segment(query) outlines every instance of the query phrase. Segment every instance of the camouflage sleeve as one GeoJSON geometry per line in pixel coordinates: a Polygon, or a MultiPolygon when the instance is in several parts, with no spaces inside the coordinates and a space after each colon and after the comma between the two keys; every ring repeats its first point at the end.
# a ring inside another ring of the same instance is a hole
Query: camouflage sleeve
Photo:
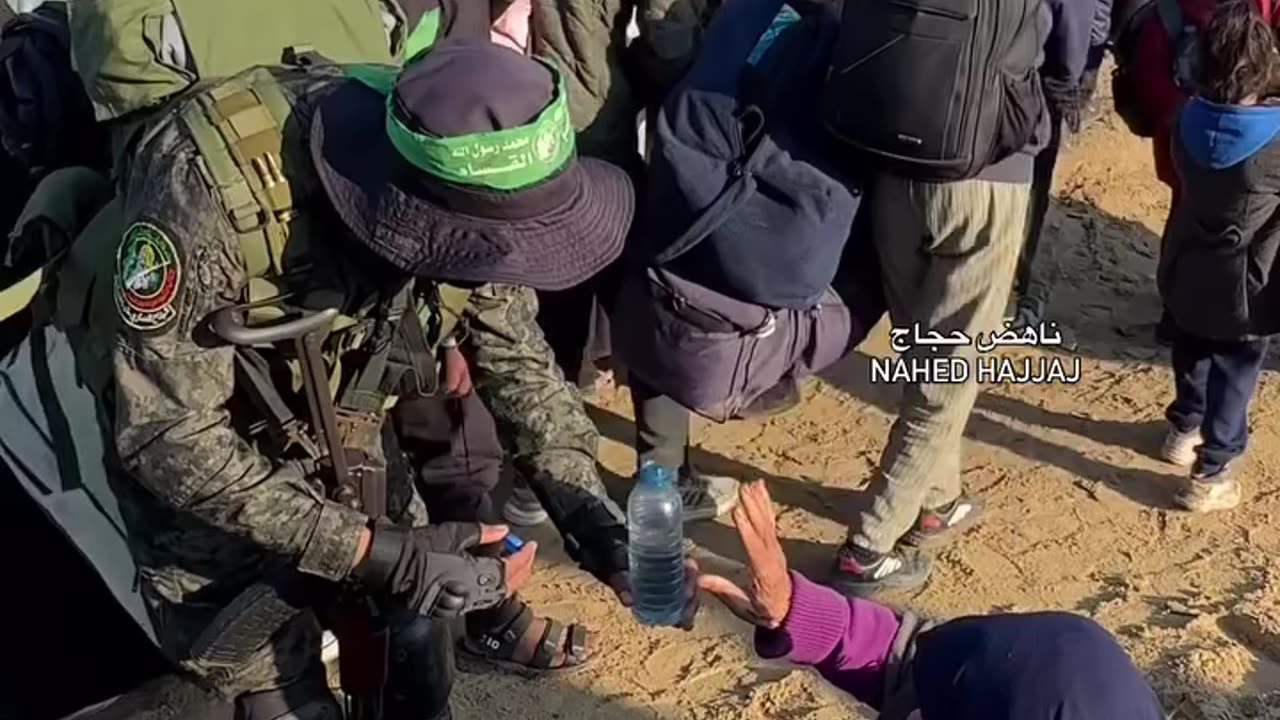
{"type": "Polygon", "coordinates": [[[237,301],[247,281],[238,241],[188,153],[164,147],[139,154],[144,158],[126,177],[124,216],[130,221],[117,252],[114,294],[120,321],[113,356],[115,380],[115,443],[126,472],[165,505],[198,518],[212,530],[252,541],[269,554],[294,559],[300,570],[334,580],[346,575],[354,559],[360,530],[367,523],[364,515],[326,500],[305,480],[296,465],[272,463],[244,441],[232,427],[227,406],[234,389],[234,354],[232,348],[208,336],[205,320],[213,311],[237,301]]]}
{"type": "Polygon", "coordinates": [[[598,433],[585,411],[580,398],[563,377],[536,321],[537,299],[530,288],[494,284],[481,287],[473,293],[465,315],[470,330],[466,346],[472,362],[476,390],[496,421],[500,437],[521,476],[526,477],[562,534],[573,558],[602,580],[625,569],[626,534],[622,512],[607,495],[596,468],[598,433]]]}

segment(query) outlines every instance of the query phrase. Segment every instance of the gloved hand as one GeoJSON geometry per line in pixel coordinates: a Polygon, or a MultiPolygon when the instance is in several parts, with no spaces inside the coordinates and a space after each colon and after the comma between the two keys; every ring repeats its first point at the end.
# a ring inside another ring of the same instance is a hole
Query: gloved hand
{"type": "Polygon", "coordinates": [[[380,522],[373,530],[369,554],[353,571],[352,576],[375,591],[385,592],[425,616],[435,618],[452,618],[472,611],[495,606],[521,587],[531,575],[537,544],[529,541],[519,552],[503,559],[476,557],[469,552],[472,548],[500,541],[508,534],[504,526],[483,526],[479,524],[449,523],[411,528],[380,522]]]}

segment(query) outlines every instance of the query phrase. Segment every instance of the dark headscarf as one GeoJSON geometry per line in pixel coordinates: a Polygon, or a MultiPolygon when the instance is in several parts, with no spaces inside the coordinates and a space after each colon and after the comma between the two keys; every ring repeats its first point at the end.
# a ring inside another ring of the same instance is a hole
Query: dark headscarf
{"type": "Polygon", "coordinates": [[[1151,688],[1113,637],[1094,621],[1067,613],[993,615],[957,619],[923,633],[917,641],[914,675],[923,720],[1164,720],[1165,716],[1151,688]]]}

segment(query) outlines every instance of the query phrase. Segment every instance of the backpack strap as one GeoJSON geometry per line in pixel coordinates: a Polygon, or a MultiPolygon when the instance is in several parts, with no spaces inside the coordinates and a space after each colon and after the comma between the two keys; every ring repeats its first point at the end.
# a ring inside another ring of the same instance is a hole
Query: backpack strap
{"type": "Polygon", "coordinates": [[[69,34],[64,19],[62,24],[52,15],[53,9],[19,14],[4,25],[0,39],[0,76],[6,84],[21,85],[9,88],[9,102],[0,103],[0,144],[5,152],[18,159],[31,178],[39,177],[47,169],[39,164],[39,160],[49,160],[48,153],[40,151],[54,138],[58,137],[61,127],[43,128],[48,134],[33,137],[32,117],[23,117],[22,105],[30,106],[32,96],[42,105],[34,116],[48,121],[61,118],[59,89],[62,85],[49,59],[42,57],[41,50],[48,48],[38,36],[43,36],[61,52],[69,52],[69,34]],[[6,107],[19,113],[17,117],[6,111],[6,107]]]}
{"type": "Polygon", "coordinates": [[[750,132],[743,138],[744,146],[743,154],[733,161],[730,181],[716,198],[696,218],[685,232],[651,261],[651,265],[660,266],[669,263],[691,251],[733,215],[754,193],[757,186],[755,174],[774,147],[771,140],[764,134],[764,113],[754,105],[745,108],[739,115],[739,127],[748,127],[744,121],[751,120],[750,132]]]}
{"type": "Polygon", "coordinates": [[[283,128],[293,108],[276,81],[267,70],[258,70],[210,89],[183,108],[182,116],[205,162],[230,223],[238,234],[249,277],[280,276],[284,275],[284,253],[289,237],[288,224],[294,214],[293,188],[282,167],[283,128]]]}

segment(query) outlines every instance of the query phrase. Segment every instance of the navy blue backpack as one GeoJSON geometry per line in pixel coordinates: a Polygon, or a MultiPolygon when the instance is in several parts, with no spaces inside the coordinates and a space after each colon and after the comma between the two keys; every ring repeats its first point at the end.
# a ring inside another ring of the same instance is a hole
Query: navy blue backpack
{"type": "Polygon", "coordinates": [[[647,190],[633,256],[730,297],[768,307],[802,309],[816,304],[833,279],[859,203],[857,178],[843,176],[824,159],[842,155],[828,150],[828,138],[819,121],[818,100],[839,22],[821,6],[806,6],[801,19],[777,36],[754,64],[748,60],[784,4],[779,0],[726,3],[707,32],[697,60],[664,105],[657,119],[647,190]]]}
{"type": "Polygon", "coordinates": [[[636,232],[630,240],[612,313],[613,349],[632,375],[691,410],[717,422],[775,413],[798,401],[799,381],[844,357],[883,315],[884,303],[873,246],[865,232],[865,217],[855,218],[860,196],[856,180],[824,165],[824,158],[847,155],[827,151],[827,136],[818,123],[817,100],[839,21],[822,6],[791,3],[800,16],[779,32],[783,0],[733,0],[725,4],[704,36],[698,59],[659,113],[650,172],[636,232]]]}

